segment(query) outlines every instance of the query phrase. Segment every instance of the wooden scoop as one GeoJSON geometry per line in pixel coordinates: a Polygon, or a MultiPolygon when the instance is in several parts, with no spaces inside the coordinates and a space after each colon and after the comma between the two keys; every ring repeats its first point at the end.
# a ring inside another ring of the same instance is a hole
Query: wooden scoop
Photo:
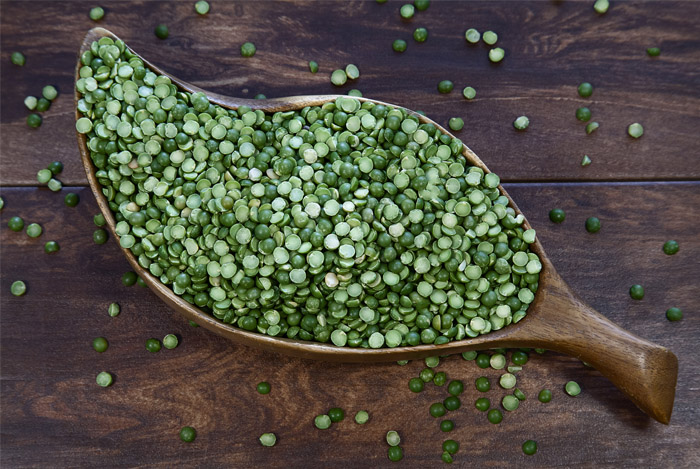
{"type": "MultiPolygon", "coordinates": [[[[127,249],[122,249],[133,269],[165,303],[189,319],[218,334],[241,344],[300,357],[332,361],[361,362],[395,361],[493,348],[530,347],[552,350],[570,355],[591,365],[608,378],[642,410],[658,421],[668,425],[672,413],[678,369],[676,356],[667,349],[642,339],[624,330],[601,315],[576,296],[556,271],[539,242],[535,241],[530,248],[540,257],[542,264],[538,290],[525,318],[521,321],[485,335],[440,345],[428,345],[375,349],[352,348],[270,336],[246,331],[221,322],[182,299],[139,265],[135,256],[127,249]]],[[[299,110],[307,106],[318,106],[336,99],[337,95],[302,96],[263,100],[241,99],[205,92],[211,102],[225,108],[235,109],[243,105],[269,112],[299,110]]],[[[110,231],[116,239],[115,220],[97,180],[84,135],[78,134],[79,148],[89,183],[110,231]]],[[[80,53],[89,49],[91,43],[105,36],[118,39],[113,33],[102,28],[94,28],[85,36],[80,53]]],[[[192,93],[203,90],[170,75],[141,57],[144,63],[156,73],[167,76],[182,89],[192,93]]],[[[488,167],[465,145],[463,153],[468,162],[488,172],[488,167]]],[[[450,133],[431,119],[407,110],[424,123],[431,123],[445,133],[450,133]]],[[[503,188],[498,188],[518,214],[519,209],[503,188]]],[[[389,104],[363,98],[356,99],[397,107],[389,104]]],[[[81,65],[78,59],[76,78],[81,65]]],[[[531,228],[526,220],[523,227],[531,228]]],[[[76,90],[76,109],[79,96],[76,90]]]]}

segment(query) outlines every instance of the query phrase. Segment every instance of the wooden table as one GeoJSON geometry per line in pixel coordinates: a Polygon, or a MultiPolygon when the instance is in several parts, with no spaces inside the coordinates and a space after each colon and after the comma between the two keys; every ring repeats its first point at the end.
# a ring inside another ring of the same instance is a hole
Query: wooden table
{"type": "MultiPolygon", "coordinates": [[[[399,19],[400,2],[213,2],[209,15],[197,16],[191,2],[102,2],[107,14],[100,24],[123,37],[131,47],[176,76],[210,90],[234,96],[324,94],[359,89],[367,96],[422,110],[441,123],[460,115],[467,124],[458,134],[500,177],[533,225],[562,276],[591,305],[632,332],[674,350],[681,361],[674,414],[668,427],[647,418],[600,374],[566,355],[532,353],[517,382],[529,398],[497,427],[474,408],[474,379],[484,374],[495,380],[501,372],[481,369],[457,356],[442,359],[439,369],[466,383],[462,409],[451,414],[457,428],[448,436],[462,443],[454,463],[462,467],[698,467],[700,463],[700,314],[700,161],[697,156],[700,121],[700,2],[614,2],[606,15],[595,14],[591,1],[436,2],[409,21],[399,19]],[[507,58],[496,66],[487,61],[488,47],[464,42],[465,29],[496,30],[507,58]],[[329,83],[330,72],[349,63],[358,64],[362,78],[339,89],[329,83]],[[579,106],[589,106],[601,128],[589,136],[573,114],[579,106]],[[556,206],[567,210],[567,220],[559,226],[549,222],[548,211],[556,206]],[[564,394],[563,384],[570,379],[580,383],[584,392],[574,399],[564,394]],[[589,235],[582,226],[589,215],[601,218],[602,231],[589,235]],[[645,136],[635,141],[625,132],[632,121],[644,124],[645,136]],[[667,322],[663,312],[675,305],[686,314],[681,322],[667,322]],[[646,298],[636,302],[627,295],[630,284],[645,285],[646,298]],[[241,58],[238,46],[252,40],[258,48],[254,58],[241,58]],[[539,453],[526,457],[519,447],[527,439],[538,440],[539,453]],[[151,31],[162,21],[170,26],[170,38],[161,42],[151,31]],[[584,80],[595,86],[592,98],[581,99],[575,89],[584,80]],[[682,246],[676,256],[665,256],[660,247],[671,238],[682,246]],[[522,114],[532,122],[526,132],[515,132],[511,122],[522,114]],[[438,95],[436,84],[446,78],[456,83],[452,94],[438,95]],[[426,26],[431,37],[421,45],[412,39],[413,29],[426,26]],[[405,54],[393,53],[390,43],[400,37],[409,43],[405,54]],[[551,388],[554,398],[548,405],[536,401],[541,388],[551,388]],[[471,103],[460,95],[467,84],[478,91],[471,103]],[[645,49],[660,46],[661,56],[648,58],[645,49]],[[308,72],[308,60],[319,62],[318,75],[308,72]],[[594,161],[588,168],[579,166],[584,153],[594,161]]],[[[101,247],[92,243],[92,216],[98,211],[80,164],[74,131],[72,77],[78,46],[92,23],[86,2],[1,2],[1,119],[0,192],[6,203],[1,213],[1,460],[2,467],[251,467],[441,467],[442,434],[427,408],[447,392],[430,384],[422,394],[410,393],[406,383],[424,367],[423,363],[370,365],[332,364],[295,359],[237,346],[202,329],[196,329],[166,307],[146,288],[122,286],[120,276],[129,268],[113,239],[101,247]],[[61,92],[37,130],[27,127],[23,97],[40,94],[43,85],[55,84],[61,92]],[[65,163],[60,194],[37,186],[35,173],[56,159],[65,163]],[[45,233],[37,240],[9,230],[6,221],[15,214],[42,225],[45,233]],[[313,427],[313,417],[334,406],[345,408],[346,420],[323,432],[313,427]],[[145,339],[175,332],[182,343],[175,349],[152,354],[143,349],[145,339]],[[388,462],[384,434],[393,428],[401,434],[405,458],[399,465],[388,462]],[[182,443],[176,434],[183,425],[194,425],[199,435],[193,444],[182,443]],[[112,387],[104,389],[95,385],[95,375],[104,369],[116,376],[112,387]],[[91,340],[99,335],[108,338],[111,348],[102,355],[92,350],[91,340]],[[258,435],[275,431],[279,441],[273,449],[260,446],[258,435]],[[10,284],[19,278],[28,283],[26,296],[9,295],[10,284]],[[10,64],[9,54],[19,49],[28,57],[24,68],[10,64]],[[351,417],[361,408],[370,412],[370,423],[359,427],[351,417]],[[82,200],[75,209],[64,206],[63,195],[77,191],[82,200]],[[270,395],[257,395],[254,385],[264,379],[273,385],[270,395]],[[61,251],[47,256],[42,249],[48,239],[60,242],[61,251]],[[116,300],[123,309],[117,319],[107,316],[107,306],[116,300]]],[[[487,394],[496,403],[506,392],[499,389],[487,394]]]]}

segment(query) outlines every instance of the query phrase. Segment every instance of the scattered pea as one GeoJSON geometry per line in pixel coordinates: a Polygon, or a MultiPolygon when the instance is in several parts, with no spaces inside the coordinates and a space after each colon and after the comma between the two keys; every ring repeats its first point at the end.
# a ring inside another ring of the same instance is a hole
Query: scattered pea
{"type": "Polygon", "coordinates": [[[54,192],[57,192],[61,190],[63,186],[62,187],[62,183],[58,180],[54,178],[53,178],[49,180],[47,185],[50,190],[54,192]]]}
{"type": "Polygon", "coordinates": [[[514,128],[517,130],[524,130],[528,128],[529,124],[529,120],[527,116],[518,116],[513,123],[514,128]]]}
{"type": "Polygon", "coordinates": [[[476,90],[472,87],[468,86],[463,89],[463,95],[465,99],[470,100],[474,99],[476,95],[476,90]]]}
{"type": "Polygon", "coordinates": [[[597,14],[602,14],[606,13],[609,7],[609,0],[596,0],[593,7],[597,14]]]}
{"type": "Polygon", "coordinates": [[[550,390],[546,389],[542,389],[539,393],[538,396],[538,400],[543,403],[547,403],[551,401],[552,397],[552,394],[550,390]]]}
{"type": "Polygon", "coordinates": [[[404,19],[409,19],[413,17],[414,15],[415,9],[413,5],[410,4],[406,4],[400,7],[400,16],[404,19]]]}
{"type": "Polygon", "coordinates": [[[400,437],[397,431],[392,430],[387,432],[386,436],[386,440],[390,447],[391,446],[398,446],[400,443],[400,437]]]}
{"type": "Polygon", "coordinates": [[[364,410],[361,410],[356,413],[355,418],[355,422],[358,424],[362,425],[368,422],[369,418],[369,416],[368,412],[364,410]]]}
{"type": "Polygon", "coordinates": [[[195,6],[195,11],[200,15],[206,15],[210,10],[210,6],[208,2],[204,0],[200,0],[195,3],[194,8],[195,6]]]}
{"type": "Polygon", "coordinates": [[[459,449],[459,444],[457,441],[453,440],[446,440],[445,442],[444,440],[442,447],[444,452],[446,452],[453,455],[457,453],[459,449]]]}
{"type": "Polygon", "coordinates": [[[392,45],[392,49],[396,52],[402,53],[406,50],[407,46],[407,42],[401,39],[397,39],[393,41],[392,45]]]}
{"type": "Polygon", "coordinates": [[[448,125],[450,129],[454,131],[458,131],[462,129],[464,126],[464,122],[462,118],[456,117],[454,117],[449,119],[448,125]]]}
{"type": "Polygon", "coordinates": [[[440,82],[439,83],[437,87],[437,88],[440,93],[445,94],[450,93],[453,89],[454,85],[453,84],[450,80],[444,80],[440,82]]]}
{"type": "Polygon", "coordinates": [[[652,48],[647,48],[646,53],[647,51],[648,56],[652,57],[656,57],[660,55],[660,48],[656,47],[650,47],[652,48]]]}
{"type": "Polygon", "coordinates": [[[418,27],[420,28],[415,29],[413,35],[414,40],[417,42],[421,43],[426,41],[428,37],[428,31],[427,29],[423,27],[418,27]]]}
{"type": "Polygon", "coordinates": [[[505,50],[499,47],[497,47],[490,50],[488,56],[489,54],[489,60],[494,63],[498,63],[499,62],[504,58],[505,54],[505,50]]]}
{"type": "Polygon", "coordinates": [[[593,86],[588,82],[582,82],[578,87],[578,92],[579,96],[584,97],[589,97],[592,95],[593,91],[593,86]]]}
{"type": "Polygon", "coordinates": [[[155,338],[150,338],[146,340],[145,344],[146,350],[152,353],[160,352],[161,348],[161,344],[159,340],[155,338]]]}
{"type": "Polygon", "coordinates": [[[460,380],[452,380],[448,385],[448,393],[453,396],[458,396],[462,394],[464,390],[464,385],[462,381],[460,380]]]}
{"type": "Polygon", "coordinates": [[[465,33],[465,37],[466,41],[472,44],[474,44],[478,43],[481,38],[481,35],[478,30],[477,30],[473,28],[469,28],[465,33]]]}
{"type": "Polygon", "coordinates": [[[106,223],[106,221],[104,217],[101,213],[94,215],[93,220],[94,224],[99,227],[104,226],[106,223]]]}
{"type": "Polygon", "coordinates": [[[26,232],[28,236],[32,238],[36,238],[40,236],[42,233],[42,228],[39,224],[35,223],[32,223],[27,226],[26,232]]]}
{"type": "Polygon", "coordinates": [[[256,51],[256,46],[251,42],[245,42],[245,43],[241,45],[240,52],[241,52],[241,56],[246,57],[251,57],[255,55],[256,51]]]}
{"type": "Polygon", "coordinates": [[[452,455],[448,452],[444,451],[442,454],[441,458],[444,463],[451,464],[453,461],[452,455]]]}
{"type": "Polygon", "coordinates": [[[520,365],[521,366],[526,364],[529,358],[528,354],[526,352],[519,350],[517,350],[512,353],[511,358],[512,362],[516,365],[520,365]]]}
{"type": "Polygon", "coordinates": [[[492,409],[488,411],[487,416],[488,421],[493,424],[498,424],[503,420],[503,416],[501,411],[498,409],[492,409]]]}
{"type": "Polygon", "coordinates": [[[45,184],[49,182],[52,177],[52,172],[48,169],[42,169],[37,172],[37,182],[41,184],[45,184]]]}
{"type": "Polygon", "coordinates": [[[549,215],[549,219],[554,223],[561,223],[565,221],[566,214],[564,210],[562,209],[557,208],[555,209],[550,210],[549,215]]]}
{"type": "Polygon", "coordinates": [[[401,447],[399,446],[391,446],[388,450],[388,458],[393,462],[397,462],[403,459],[403,451],[401,447]]]}
{"type": "Polygon", "coordinates": [[[20,66],[24,66],[26,62],[26,59],[24,55],[20,52],[15,51],[11,55],[11,62],[15,65],[20,66]]]}
{"type": "Polygon", "coordinates": [[[599,128],[599,123],[594,121],[595,122],[589,122],[586,126],[586,133],[589,134],[593,133],[593,132],[599,128]]]}
{"type": "Polygon", "coordinates": [[[37,98],[33,96],[27,96],[24,101],[25,106],[30,110],[34,110],[36,108],[37,104],[37,98]]]}
{"type": "Polygon", "coordinates": [[[534,455],[537,451],[537,443],[533,440],[526,440],[522,445],[522,450],[524,454],[529,455],[534,455]]]}
{"type": "Polygon", "coordinates": [[[475,382],[476,389],[481,392],[485,392],[489,391],[491,387],[490,382],[490,381],[487,377],[483,376],[478,378],[477,378],[475,382]]]}
{"type": "Polygon", "coordinates": [[[163,346],[167,349],[173,349],[177,347],[179,342],[177,337],[173,334],[168,334],[163,338],[162,342],[163,346]]]}
{"type": "Polygon", "coordinates": [[[644,130],[641,124],[637,123],[634,123],[629,125],[628,130],[628,134],[632,137],[636,139],[641,137],[643,135],[644,131],[644,130]]]}
{"type": "Polygon", "coordinates": [[[184,442],[185,442],[189,443],[194,441],[197,435],[196,431],[193,427],[189,426],[185,426],[180,430],[179,435],[180,439],[184,442]]]}
{"type": "Polygon", "coordinates": [[[45,243],[44,250],[46,254],[57,252],[61,249],[60,248],[59,244],[55,241],[49,241],[45,243]]]}
{"type": "Polygon", "coordinates": [[[345,416],[343,409],[342,409],[338,407],[334,407],[334,408],[329,409],[328,414],[327,414],[333,423],[337,423],[343,420],[345,416]]]}
{"type": "Polygon", "coordinates": [[[24,228],[24,221],[21,217],[17,216],[12,216],[8,221],[8,226],[10,230],[17,232],[22,231],[24,228]]]}
{"type": "Polygon", "coordinates": [[[104,371],[99,373],[96,377],[96,382],[99,386],[104,387],[109,387],[113,382],[113,378],[111,374],[107,372],[104,371]]]}
{"type": "Polygon", "coordinates": [[[590,165],[592,161],[588,155],[584,155],[583,159],[582,157],[581,166],[584,167],[590,165]]]}
{"type": "Polygon", "coordinates": [[[490,359],[489,355],[483,353],[479,353],[481,354],[478,354],[475,360],[478,367],[484,369],[489,367],[490,365],[490,359]]]}
{"type": "Polygon", "coordinates": [[[408,386],[411,391],[415,393],[418,393],[424,390],[424,382],[422,379],[418,378],[411,378],[409,381],[408,386]]]}
{"type": "Polygon", "coordinates": [[[338,70],[333,71],[330,79],[332,84],[336,86],[340,86],[344,85],[347,81],[347,75],[345,71],[341,69],[336,69],[338,70]]]}
{"type": "Polygon", "coordinates": [[[155,36],[162,40],[163,40],[167,39],[169,35],[169,30],[166,24],[159,24],[154,30],[155,36]]]}
{"type": "Polygon", "coordinates": [[[644,295],[644,289],[642,285],[637,284],[630,286],[629,293],[632,299],[639,300],[643,299],[644,295]]]}
{"type": "Polygon", "coordinates": [[[501,376],[499,382],[500,386],[505,389],[509,389],[513,388],[516,384],[516,376],[511,373],[506,373],[502,375],[501,376]]]}
{"type": "Polygon", "coordinates": [[[359,68],[355,65],[353,64],[350,64],[346,65],[345,71],[347,78],[353,80],[359,78],[360,74],[359,68]]]}
{"type": "Polygon", "coordinates": [[[77,206],[80,200],[80,198],[78,194],[69,192],[70,193],[67,193],[64,199],[64,202],[66,206],[73,207],[77,206]]]}
{"type": "Polygon", "coordinates": [[[668,255],[672,255],[676,254],[679,250],[679,245],[677,241],[673,240],[669,240],[664,243],[663,248],[663,252],[668,255]]]}
{"type": "Polygon", "coordinates": [[[488,45],[493,45],[497,42],[498,38],[498,36],[495,32],[491,31],[485,31],[482,36],[483,41],[488,45]]]}
{"type": "Polygon", "coordinates": [[[466,351],[468,352],[463,352],[461,355],[463,359],[468,361],[475,360],[478,354],[478,352],[474,351],[466,351]]]}
{"type": "Polygon", "coordinates": [[[275,445],[277,439],[275,434],[273,433],[263,433],[259,438],[260,443],[264,446],[269,447],[271,447],[275,445]]]}
{"type": "Polygon", "coordinates": [[[43,97],[42,97],[38,99],[37,104],[35,110],[39,112],[43,112],[48,111],[51,106],[51,101],[43,97]]]}
{"type": "Polygon", "coordinates": [[[455,396],[449,396],[443,400],[443,404],[448,411],[452,411],[456,410],[461,407],[461,402],[459,398],[455,396]]]}
{"type": "Polygon", "coordinates": [[[51,101],[55,100],[58,95],[58,92],[56,88],[52,85],[47,85],[43,87],[42,92],[42,96],[46,99],[50,101],[51,101]]]}
{"type": "Polygon", "coordinates": [[[447,419],[440,422],[440,430],[443,432],[449,432],[453,430],[455,426],[454,422],[451,420],[447,419]]]}
{"type": "Polygon", "coordinates": [[[94,339],[92,344],[95,351],[99,353],[103,353],[107,350],[109,345],[107,340],[103,337],[98,337],[94,339]]]}
{"type": "Polygon", "coordinates": [[[97,22],[98,21],[103,18],[105,13],[103,8],[98,6],[99,7],[94,7],[90,9],[89,14],[90,19],[97,22]]]}
{"type": "Polygon", "coordinates": [[[430,0],[414,0],[414,2],[415,8],[419,11],[425,11],[430,5],[430,0]]]}
{"type": "Polygon", "coordinates": [[[520,401],[522,401],[526,400],[526,396],[524,392],[521,390],[517,388],[513,391],[513,395],[520,401]]]}
{"type": "Polygon", "coordinates": [[[598,232],[601,228],[601,224],[600,220],[596,217],[590,217],[585,221],[585,226],[586,230],[590,233],[594,233],[598,232]]]}
{"type": "Polygon", "coordinates": [[[10,290],[12,295],[17,296],[21,296],[25,294],[27,289],[26,285],[23,281],[19,280],[18,281],[14,281],[11,285],[10,290]]]}
{"type": "Polygon", "coordinates": [[[103,244],[107,241],[108,235],[107,237],[107,232],[103,229],[98,229],[93,232],[93,240],[95,244],[103,244]]]}
{"type": "Polygon", "coordinates": [[[516,396],[512,395],[505,395],[502,400],[502,404],[503,408],[507,411],[513,411],[517,409],[519,407],[520,401],[516,396]]]}
{"type": "Polygon", "coordinates": [[[26,121],[28,126],[32,128],[37,128],[42,124],[42,120],[41,116],[35,113],[30,113],[27,117],[26,121]]]}
{"type": "Polygon", "coordinates": [[[439,372],[437,373],[436,373],[433,379],[433,383],[437,386],[442,386],[446,384],[447,376],[445,372],[439,372]]]}
{"type": "Polygon", "coordinates": [[[483,398],[479,398],[475,401],[475,405],[476,409],[482,412],[486,412],[490,407],[490,401],[488,398],[482,397],[483,398]]]}
{"type": "Polygon", "coordinates": [[[48,165],[47,169],[55,176],[59,174],[63,171],[64,165],[59,161],[54,161],[48,165]]]}
{"type": "Polygon", "coordinates": [[[682,319],[683,315],[682,310],[676,307],[672,307],[666,310],[666,318],[670,321],[678,321],[682,319]]]}
{"type": "Polygon", "coordinates": [[[570,381],[566,383],[565,388],[566,393],[571,396],[574,397],[580,394],[581,390],[579,384],[574,381],[570,381]]]}
{"type": "Polygon", "coordinates": [[[576,118],[581,121],[586,122],[590,120],[592,115],[590,109],[586,107],[581,107],[576,110],[576,118]]]}
{"type": "Polygon", "coordinates": [[[120,308],[119,304],[115,303],[111,303],[108,308],[108,313],[110,317],[115,317],[119,315],[120,313],[120,308]]]}
{"type": "Polygon", "coordinates": [[[322,414],[315,417],[314,424],[318,429],[324,430],[330,428],[331,424],[331,420],[329,416],[325,414],[322,414]]]}
{"type": "Polygon", "coordinates": [[[309,61],[308,65],[311,73],[317,73],[319,68],[318,63],[315,61],[309,61]]]}
{"type": "Polygon", "coordinates": [[[447,410],[443,403],[439,402],[432,404],[429,409],[429,412],[432,417],[437,418],[444,416],[446,414],[447,410]]]}

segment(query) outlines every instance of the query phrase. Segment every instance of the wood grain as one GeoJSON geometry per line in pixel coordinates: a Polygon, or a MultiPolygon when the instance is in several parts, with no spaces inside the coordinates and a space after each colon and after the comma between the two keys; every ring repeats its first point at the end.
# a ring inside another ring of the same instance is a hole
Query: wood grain
{"type": "MultiPolygon", "coordinates": [[[[150,2],[109,2],[104,19],[99,24],[115,32],[146,57],[181,79],[223,94],[250,98],[261,92],[270,97],[344,92],[358,87],[366,96],[420,110],[444,124],[452,116],[462,116],[468,125],[458,134],[504,181],[699,179],[700,168],[684,165],[700,124],[700,97],[697,70],[700,65],[700,35],[696,26],[700,5],[695,2],[621,2],[612,6],[606,15],[597,16],[587,2],[509,2],[506,7],[484,2],[459,3],[439,1],[410,21],[400,21],[397,1],[381,5],[371,1],[335,2],[215,2],[206,18],[195,14],[189,2],[150,2]],[[467,27],[496,31],[507,56],[499,66],[489,63],[485,45],[469,46],[462,35],[467,27]],[[360,79],[339,89],[329,84],[330,71],[355,62],[362,72],[360,79]],[[586,136],[583,125],[573,117],[576,107],[589,105],[601,127],[596,133],[586,136]],[[647,130],[643,138],[635,141],[626,135],[627,124],[639,120],[647,130]],[[591,99],[579,99],[575,87],[584,80],[596,86],[591,99]],[[532,123],[526,132],[518,133],[511,128],[514,118],[525,113],[532,123]],[[259,50],[253,58],[240,58],[239,45],[251,39],[259,50]],[[154,37],[153,28],[163,21],[170,25],[171,36],[164,42],[154,37]],[[417,26],[427,26],[431,37],[420,45],[410,37],[417,26]],[[452,79],[456,88],[449,96],[436,93],[437,82],[452,79]],[[409,41],[405,54],[394,54],[390,44],[398,37],[409,41]],[[467,84],[477,89],[477,98],[469,103],[458,92],[467,84]],[[645,56],[646,47],[660,45],[663,55],[653,59],[645,56]],[[316,60],[321,68],[315,76],[308,71],[307,61],[316,60]],[[587,168],[579,167],[584,153],[595,162],[587,168]]],[[[73,157],[76,143],[68,136],[73,124],[71,99],[73,63],[82,38],[94,24],[87,16],[89,5],[79,2],[3,2],[0,41],[3,51],[23,50],[28,58],[26,67],[2,66],[0,89],[4,106],[0,109],[2,184],[34,185],[36,169],[21,163],[16,154],[47,163],[55,159],[66,160],[65,184],[87,183],[73,157]],[[62,94],[45,115],[45,124],[36,131],[27,127],[23,97],[38,94],[47,83],[56,84],[62,94]]]]}
{"type": "MultiPolygon", "coordinates": [[[[296,359],[239,346],[201,329],[193,329],[146,288],[122,286],[119,277],[129,268],[113,238],[103,246],[92,245],[92,216],[98,209],[87,188],[79,188],[82,201],[75,209],[63,206],[63,196],[44,189],[1,188],[6,205],[0,216],[1,292],[7,292],[12,281],[21,278],[28,282],[28,294],[19,298],[3,293],[0,300],[2,443],[2,467],[66,466],[245,467],[307,467],[311,460],[325,467],[389,467],[383,435],[392,428],[402,435],[406,467],[441,467],[440,446],[445,437],[427,411],[430,403],[444,399],[446,391],[430,386],[418,396],[409,392],[405,383],[424,367],[418,360],[402,368],[393,364],[337,364],[296,359]],[[6,220],[17,213],[44,226],[44,233],[38,241],[8,230],[6,220]],[[324,432],[314,429],[312,418],[338,404],[349,414],[345,421],[324,432]],[[151,354],[144,350],[145,338],[177,333],[182,341],[178,349],[151,354]],[[194,425],[200,433],[195,443],[186,446],[176,438],[182,425],[194,425]],[[94,376],[103,369],[114,373],[116,383],[109,389],[95,386],[94,376]],[[280,438],[275,448],[261,448],[256,437],[271,430],[280,438]],[[93,351],[89,343],[96,336],[108,337],[110,349],[102,355],[93,351]],[[361,408],[370,411],[371,421],[363,428],[350,419],[361,408]],[[62,246],[56,255],[43,254],[43,242],[55,238],[62,246]],[[263,397],[255,392],[255,384],[264,379],[272,384],[272,394],[263,397]],[[122,304],[121,316],[110,318],[105,310],[112,300],[122,304]]],[[[456,356],[443,359],[439,369],[466,383],[462,409],[453,414],[458,428],[450,435],[462,443],[456,462],[470,466],[566,467],[595,465],[599,467],[692,467],[700,462],[695,443],[700,437],[700,402],[697,397],[700,324],[697,280],[700,276],[698,229],[687,208],[700,206],[700,183],[669,183],[663,184],[506,184],[529,218],[562,276],[582,298],[630,331],[670,348],[679,356],[679,381],[673,418],[668,427],[656,423],[641,412],[596,371],[571,358],[550,352],[542,356],[534,354],[518,376],[518,385],[529,397],[515,413],[507,413],[501,426],[492,426],[472,405],[478,394],[471,383],[484,373],[495,382],[500,372],[480,369],[456,356]],[[524,458],[519,446],[527,438],[537,439],[540,449],[535,458],[524,458]],[[567,220],[560,226],[548,222],[547,211],[555,205],[567,210],[567,220]],[[582,229],[586,217],[599,215],[603,229],[593,236],[582,229]],[[676,256],[665,256],[660,247],[667,238],[677,238],[682,248],[676,256]],[[663,311],[674,304],[686,313],[680,324],[667,322],[663,311]],[[566,396],[562,387],[567,380],[579,381],[584,391],[577,399],[566,396]],[[647,291],[643,301],[632,301],[626,291],[631,283],[642,283],[647,291]],[[553,391],[554,401],[544,406],[534,396],[545,386],[553,391]]],[[[488,396],[495,405],[506,392],[495,386],[488,396]]]]}

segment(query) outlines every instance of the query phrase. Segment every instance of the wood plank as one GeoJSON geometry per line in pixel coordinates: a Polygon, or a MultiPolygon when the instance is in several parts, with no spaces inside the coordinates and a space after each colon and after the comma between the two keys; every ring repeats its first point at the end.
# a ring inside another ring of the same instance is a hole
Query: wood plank
{"type": "MultiPolygon", "coordinates": [[[[589,2],[436,2],[407,22],[398,17],[399,2],[265,2],[215,2],[208,16],[195,15],[191,2],[110,2],[101,24],[124,38],[131,47],[180,78],[214,91],[248,98],[262,92],[269,97],[344,92],[357,87],[367,96],[424,111],[441,123],[460,115],[467,123],[458,134],[504,181],[700,179],[700,164],[689,159],[697,147],[697,129],[700,125],[699,38],[697,26],[700,3],[678,1],[616,2],[605,15],[596,15],[589,2]],[[496,31],[507,58],[499,65],[488,62],[486,45],[469,46],[462,35],[467,27],[496,31]],[[363,73],[358,81],[337,89],[329,83],[331,70],[355,63],[363,73]],[[574,116],[575,108],[588,104],[601,128],[590,136],[574,116]],[[626,135],[626,126],[637,120],[645,126],[645,136],[635,141],[626,135]],[[595,91],[591,99],[579,99],[575,88],[582,80],[594,83],[595,91]],[[170,25],[171,37],[164,42],[153,36],[153,27],[164,20],[170,25]],[[527,132],[516,132],[511,125],[516,116],[527,114],[532,122],[527,132]],[[240,57],[239,45],[248,40],[255,42],[259,51],[250,59],[240,57]],[[420,25],[429,28],[430,38],[422,45],[412,40],[412,31],[420,25]],[[447,96],[436,93],[437,82],[452,79],[456,90],[447,96]],[[408,50],[402,54],[393,53],[390,43],[398,37],[408,41],[408,50]],[[477,98],[469,103],[459,93],[467,84],[477,89],[477,98]],[[663,54],[657,58],[646,57],[645,48],[660,45],[663,54]],[[583,169],[579,164],[584,153],[590,155],[594,164],[583,169]],[[308,72],[308,59],[320,63],[318,75],[308,72]]],[[[81,1],[3,2],[0,37],[2,51],[22,50],[28,58],[25,68],[8,64],[0,69],[2,105],[0,112],[0,163],[3,169],[0,180],[5,185],[34,185],[36,171],[57,158],[67,164],[62,180],[67,184],[85,184],[73,130],[72,73],[77,50],[85,32],[96,24],[87,17],[89,6],[81,1]],[[44,124],[37,130],[26,127],[23,97],[36,94],[48,83],[56,84],[62,94],[44,116],[44,124]]]]}
{"type": "Polygon", "coordinates": [[[700,205],[700,183],[660,183],[652,184],[510,184],[506,186],[534,226],[559,272],[587,302],[630,331],[672,349],[679,356],[680,370],[674,414],[668,427],[647,418],[595,371],[564,355],[533,353],[518,377],[518,385],[529,397],[516,412],[506,413],[503,423],[494,427],[472,405],[479,396],[472,383],[480,375],[490,376],[494,387],[487,395],[495,405],[506,393],[495,385],[500,371],[482,370],[456,356],[443,359],[438,370],[465,382],[462,408],[450,414],[457,426],[449,436],[438,431],[438,421],[428,415],[429,404],[445,398],[446,390],[430,385],[418,396],[407,389],[408,379],[420,373],[423,363],[370,365],[332,364],[295,359],[236,346],[201,329],[195,329],[161,303],[148,289],[122,286],[118,277],[128,268],[113,239],[101,246],[92,244],[92,216],[98,209],[87,188],[78,189],[82,199],[77,208],[64,207],[63,196],[41,188],[1,188],[6,207],[0,213],[0,311],[2,450],[0,460],[2,467],[70,466],[181,467],[283,467],[393,467],[386,457],[385,433],[393,428],[401,434],[405,467],[440,467],[441,442],[452,437],[462,444],[454,462],[475,467],[696,467],[700,462],[696,441],[700,440],[699,352],[700,321],[696,279],[700,278],[700,238],[695,213],[700,205]],[[7,229],[7,219],[15,214],[42,224],[45,233],[37,240],[7,229]],[[144,348],[145,339],[175,332],[181,339],[180,347],[150,355],[144,348]],[[335,406],[345,408],[346,420],[323,432],[313,427],[313,417],[335,406]],[[190,445],[179,441],[177,433],[183,424],[197,427],[198,439],[190,445]],[[115,374],[115,382],[111,388],[98,388],[93,377],[103,369],[115,374]],[[595,215],[603,221],[600,233],[590,235],[582,228],[585,218],[595,215]],[[663,312],[670,306],[682,307],[686,315],[680,323],[668,323],[663,312]],[[9,285],[18,278],[27,281],[28,292],[23,298],[9,295],[9,285]],[[547,212],[553,207],[565,208],[568,219],[559,226],[548,221],[547,212]],[[274,448],[263,448],[256,439],[262,432],[276,432],[279,441],[274,448]],[[632,301],[626,291],[633,282],[645,285],[646,295],[643,301],[632,301]],[[584,392],[574,399],[564,394],[562,385],[570,379],[580,383],[584,392]],[[109,339],[110,349],[102,355],[91,350],[91,340],[99,335],[109,339]],[[525,458],[519,446],[529,438],[539,441],[539,453],[525,458]],[[671,237],[682,246],[676,256],[664,256],[660,246],[671,237]],[[534,396],[545,386],[555,394],[550,404],[539,403],[534,396]],[[361,408],[370,411],[370,422],[361,427],[351,419],[361,408]],[[43,252],[43,243],[51,239],[59,241],[62,250],[49,256],[43,252]],[[271,394],[257,395],[254,385],[263,379],[272,384],[271,394]],[[115,300],[123,306],[117,319],[107,316],[107,305],[115,300]]]}

